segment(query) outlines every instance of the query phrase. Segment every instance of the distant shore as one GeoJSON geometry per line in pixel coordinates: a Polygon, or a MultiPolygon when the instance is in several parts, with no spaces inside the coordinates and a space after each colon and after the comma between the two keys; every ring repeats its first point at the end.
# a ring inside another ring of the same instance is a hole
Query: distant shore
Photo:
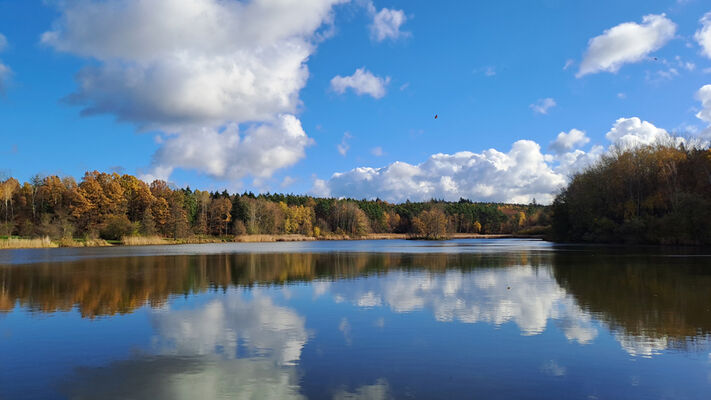
{"type": "MultiPolygon", "coordinates": [[[[405,240],[410,239],[419,240],[408,234],[380,233],[374,233],[361,236],[353,237],[345,235],[330,235],[317,237],[294,234],[268,235],[242,235],[234,237],[200,237],[180,239],[172,239],[155,236],[149,237],[127,237],[120,241],[107,241],[99,239],[88,240],[66,239],[55,241],[48,238],[12,238],[0,239],[0,250],[40,248],[81,247],[139,246],[220,243],[257,243],[280,242],[323,241],[348,240],[405,240]]],[[[446,240],[459,239],[498,239],[517,238],[542,239],[542,235],[494,234],[478,234],[456,233],[448,236],[446,240]]]]}

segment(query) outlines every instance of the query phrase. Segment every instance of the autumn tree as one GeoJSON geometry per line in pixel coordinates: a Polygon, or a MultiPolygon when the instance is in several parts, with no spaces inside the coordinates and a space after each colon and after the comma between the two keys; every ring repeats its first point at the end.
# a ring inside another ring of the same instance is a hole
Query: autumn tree
{"type": "Polygon", "coordinates": [[[369,221],[366,215],[355,203],[348,201],[338,201],[333,207],[331,211],[330,222],[333,231],[358,236],[364,235],[370,231],[369,221]]]}
{"type": "Polygon", "coordinates": [[[447,227],[448,223],[447,218],[443,211],[437,208],[424,211],[414,218],[413,225],[417,231],[416,232],[419,236],[427,239],[436,240],[447,239],[447,227]]]}
{"type": "Polygon", "coordinates": [[[231,220],[231,216],[230,211],[232,207],[232,204],[228,198],[220,198],[214,199],[210,202],[209,211],[210,230],[213,234],[220,235],[225,235],[227,232],[228,226],[231,220]]]}

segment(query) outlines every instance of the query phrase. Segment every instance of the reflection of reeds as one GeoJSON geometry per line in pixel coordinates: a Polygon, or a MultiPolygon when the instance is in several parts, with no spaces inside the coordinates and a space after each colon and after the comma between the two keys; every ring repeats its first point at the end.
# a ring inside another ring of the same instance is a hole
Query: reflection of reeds
{"type": "Polygon", "coordinates": [[[32,248],[43,248],[58,247],[58,245],[50,240],[49,237],[45,237],[41,238],[26,239],[18,238],[14,238],[4,239],[0,240],[0,249],[9,249],[32,248]]]}

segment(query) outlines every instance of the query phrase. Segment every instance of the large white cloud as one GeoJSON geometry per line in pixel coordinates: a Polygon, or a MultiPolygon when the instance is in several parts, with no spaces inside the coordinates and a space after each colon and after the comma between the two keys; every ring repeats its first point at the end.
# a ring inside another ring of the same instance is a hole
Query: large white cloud
{"type": "Polygon", "coordinates": [[[701,47],[702,48],[702,52],[706,57],[711,58],[711,12],[707,12],[701,19],[700,22],[702,26],[695,34],[694,37],[701,47]]]}
{"type": "Polygon", "coordinates": [[[585,75],[604,71],[616,73],[623,64],[641,61],[650,53],[657,50],[666,44],[669,40],[673,38],[676,31],[676,25],[663,14],[657,15],[651,14],[643,17],[641,24],[630,22],[623,23],[604,31],[604,33],[591,39],[576,76],[581,77],[585,75]]]}
{"type": "MultiPolygon", "coordinates": [[[[92,59],[77,75],[78,90],[69,97],[70,102],[83,106],[83,114],[114,114],[119,120],[133,123],[143,130],[155,129],[190,137],[181,141],[182,145],[201,143],[207,147],[222,146],[227,139],[215,133],[230,124],[263,124],[271,131],[283,125],[284,114],[295,114],[300,106],[299,93],[308,78],[306,63],[321,35],[318,29],[332,22],[332,7],[343,0],[306,0],[297,2],[264,0],[241,1],[235,0],[109,0],[104,1],[80,0],[57,3],[61,15],[52,29],[42,35],[42,42],[58,50],[92,59]]],[[[216,163],[231,164],[239,157],[225,156],[219,160],[194,158],[189,162],[169,166],[185,166],[222,177],[216,170],[231,171],[230,166],[215,168],[216,163]]],[[[287,157],[276,164],[282,166],[290,165],[303,156],[305,141],[291,142],[292,131],[286,130],[281,133],[293,152],[282,153],[287,157]]],[[[253,127],[232,147],[251,142],[253,150],[267,151],[273,144],[276,131],[264,142],[249,133],[259,131],[253,127]]],[[[268,160],[263,159],[252,168],[246,165],[248,173],[257,174],[268,160]]],[[[155,157],[161,162],[170,161],[160,150],[155,157]]],[[[201,151],[191,145],[190,151],[201,151]]]]}
{"type": "Polygon", "coordinates": [[[386,87],[390,81],[389,77],[382,78],[374,75],[364,67],[357,69],[351,76],[336,76],[330,81],[331,89],[337,93],[342,94],[348,89],[352,89],[356,94],[361,95],[366,94],[378,99],[384,97],[386,93],[386,87]]]}
{"type": "Polygon", "coordinates": [[[492,149],[477,153],[464,151],[453,154],[435,154],[423,163],[416,165],[400,162],[395,162],[385,167],[379,168],[360,167],[344,173],[335,173],[328,182],[318,182],[315,191],[336,196],[355,197],[376,197],[398,202],[409,200],[428,200],[432,198],[444,198],[448,200],[457,200],[461,197],[486,201],[502,201],[527,203],[534,198],[546,202],[552,200],[553,193],[565,184],[565,178],[554,171],[542,153],[538,144],[529,140],[521,140],[514,143],[509,152],[505,153],[492,149]],[[328,193],[324,193],[324,184],[328,189],[328,193]]]}
{"type": "MultiPolygon", "coordinates": [[[[648,145],[658,143],[665,143],[672,139],[671,135],[664,129],[658,127],[647,121],[643,121],[637,117],[621,118],[616,121],[610,131],[606,133],[606,137],[613,145],[624,149],[644,145],[648,145]]],[[[673,140],[681,140],[681,138],[677,138],[673,140]]]]}
{"type": "MultiPolygon", "coordinates": [[[[579,148],[591,142],[584,132],[577,129],[559,133],[549,146],[554,154],[543,154],[539,144],[529,140],[518,140],[507,153],[492,149],[477,153],[466,151],[450,154],[434,154],[421,164],[413,164],[397,161],[380,168],[358,167],[346,172],[335,173],[328,180],[316,179],[311,190],[314,195],[324,196],[366,198],[378,198],[392,202],[415,201],[424,201],[434,198],[455,201],[462,197],[477,201],[527,203],[534,199],[543,204],[552,201],[558,189],[564,186],[572,176],[595,163],[608,151],[658,143],[678,145],[682,143],[707,145],[710,141],[702,134],[691,140],[671,135],[667,131],[637,117],[617,119],[605,136],[610,143],[608,147],[597,143],[586,150],[579,148]]],[[[711,85],[707,85],[698,92],[697,97],[702,100],[703,110],[696,116],[711,123],[711,85]]]]}
{"type": "Polygon", "coordinates": [[[241,178],[248,174],[258,177],[269,177],[277,170],[293,164],[304,156],[304,150],[311,142],[302,128],[300,121],[292,115],[282,115],[273,123],[260,124],[250,127],[244,135],[240,135],[237,125],[233,124],[221,131],[207,128],[184,131],[178,135],[172,135],[165,139],[160,149],[154,154],[152,172],[141,177],[148,181],[152,179],[166,179],[175,167],[199,169],[213,176],[220,177],[241,178]]]}

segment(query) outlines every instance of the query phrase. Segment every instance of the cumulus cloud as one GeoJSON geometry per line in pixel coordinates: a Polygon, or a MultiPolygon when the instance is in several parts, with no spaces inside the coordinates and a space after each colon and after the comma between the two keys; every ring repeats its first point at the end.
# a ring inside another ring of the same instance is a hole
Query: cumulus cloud
{"type": "Polygon", "coordinates": [[[621,118],[616,121],[610,131],[606,132],[606,138],[615,146],[622,148],[628,148],[668,141],[672,138],[667,131],[637,117],[621,118]]]}
{"type": "Polygon", "coordinates": [[[374,75],[363,67],[357,69],[351,76],[335,76],[330,83],[332,90],[339,94],[345,93],[347,89],[352,89],[356,94],[361,95],[367,94],[376,99],[384,97],[386,93],[386,87],[390,81],[390,77],[382,78],[374,75]]]}
{"type": "Polygon", "coordinates": [[[586,151],[579,149],[574,150],[569,152],[556,154],[552,159],[559,164],[554,168],[555,172],[567,178],[571,177],[578,172],[582,171],[599,160],[606,150],[602,145],[594,145],[590,150],[586,151]]]}
{"type": "Polygon", "coordinates": [[[572,129],[567,133],[563,132],[559,133],[556,139],[550,143],[549,148],[557,154],[561,154],[582,146],[588,143],[591,140],[586,136],[585,132],[577,129],[572,129]]]}
{"type": "Polygon", "coordinates": [[[542,114],[547,114],[550,109],[556,106],[556,101],[552,98],[544,98],[539,100],[535,103],[529,106],[535,113],[542,114]]]}
{"type": "Polygon", "coordinates": [[[706,57],[711,58],[711,12],[708,12],[701,18],[700,22],[702,26],[695,34],[694,37],[697,42],[701,46],[702,52],[706,57]]]}
{"type": "MultiPolygon", "coordinates": [[[[276,128],[298,124],[294,116],[300,104],[299,93],[308,78],[306,62],[322,36],[319,29],[332,23],[332,7],[343,0],[310,0],[295,2],[216,0],[157,0],[153,1],[127,0],[80,0],[72,2],[57,2],[60,16],[51,30],[42,34],[42,43],[58,50],[90,59],[77,76],[78,90],[67,98],[69,102],[82,106],[84,115],[111,114],[119,120],[132,123],[142,130],[159,130],[178,135],[170,144],[185,147],[188,153],[201,152],[197,145],[215,148],[229,142],[233,150],[248,142],[257,154],[268,151],[274,141],[297,146],[286,158],[277,162],[280,167],[291,165],[302,156],[306,140],[291,142],[295,131],[276,132],[276,128]],[[237,135],[228,125],[245,123],[253,125],[237,135]],[[259,124],[272,131],[270,135],[249,136],[260,131],[259,124]],[[220,134],[227,125],[232,135],[220,134]],[[285,117],[293,122],[284,125],[285,117]]],[[[239,157],[227,156],[185,160],[182,155],[167,156],[163,147],[154,157],[156,171],[185,166],[223,178],[233,178],[228,174],[233,170],[251,174],[261,174],[261,166],[274,161],[264,159],[255,165],[231,166],[239,157]],[[174,156],[180,164],[167,164],[174,156]]]]}
{"type": "MultiPolygon", "coordinates": [[[[608,151],[658,143],[689,144],[689,140],[671,135],[667,131],[637,117],[619,118],[605,135],[610,145],[596,144],[587,149],[581,149],[591,141],[583,131],[576,129],[561,133],[548,145],[553,154],[542,153],[540,144],[529,140],[518,140],[507,153],[492,149],[477,153],[466,151],[450,154],[434,154],[420,164],[413,164],[397,161],[380,168],[360,167],[344,172],[335,173],[327,180],[315,178],[311,193],[318,196],[380,198],[391,202],[424,201],[434,198],[453,201],[464,198],[481,201],[527,203],[534,198],[544,204],[552,201],[556,192],[567,183],[572,176],[595,163],[608,151]]],[[[703,109],[697,116],[711,124],[711,85],[707,85],[696,94],[703,104],[703,109]]],[[[711,134],[711,127],[698,136],[701,141],[711,134]]]]}
{"type": "Polygon", "coordinates": [[[702,105],[702,109],[696,114],[696,117],[710,124],[711,124],[711,84],[705,85],[699,89],[696,95],[697,99],[701,101],[702,105]]]}
{"type": "Polygon", "coordinates": [[[616,73],[623,64],[637,62],[643,60],[648,54],[661,48],[673,37],[676,31],[676,25],[663,14],[657,15],[651,14],[643,17],[641,24],[633,22],[626,22],[604,31],[604,33],[591,39],[576,76],[578,77],[603,71],[616,73]]]}
{"type": "Polygon", "coordinates": [[[403,10],[383,8],[378,12],[372,1],[367,1],[362,3],[364,3],[366,10],[373,20],[369,27],[371,39],[378,42],[381,42],[387,39],[395,40],[409,35],[409,33],[400,30],[401,26],[408,20],[403,10]]]}
{"type": "Polygon", "coordinates": [[[335,173],[328,182],[321,182],[313,191],[320,190],[322,195],[328,195],[352,197],[376,197],[398,202],[408,200],[428,200],[434,197],[456,200],[462,197],[486,201],[507,201],[528,203],[534,197],[539,200],[550,201],[554,192],[565,184],[565,178],[553,170],[542,153],[538,144],[529,140],[521,140],[514,143],[509,152],[505,153],[492,149],[480,153],[462,152],[451,154],[434,154],[426,161],[417,165],[400,162],[396,162],[381,168],[360,167],[344,173],[335,173]]]}
{"type": "Polygon", "coordinates": [[[312,141],[303,130],[300,121],[292,115],[281,115],[275,122],[255,125],[248,128],[244,135],[241,135],[237,124],[231,124],[221,131],[210,128],[187,130],[178,135],[171,135],[163,139],[162,145],[154,155],[152,172],[141,177],[146,180],[157,179],[167,179],[176,167],[201,170],[212,176],[238,179],[250,174],[255,177],[264,178],[271,176],[275,171],[293,164],[304,157],[304,150],[312,141]]]}
{"type": "MultiPolygon", "coordinates": [[[[11,73],[11,69],[0,60],[0,94],[4,91],[7,79],[8,79],[11,73]]],[[[7,47],[7,40],[4,35],[0,33],[0,53],[7,47]]]]}

